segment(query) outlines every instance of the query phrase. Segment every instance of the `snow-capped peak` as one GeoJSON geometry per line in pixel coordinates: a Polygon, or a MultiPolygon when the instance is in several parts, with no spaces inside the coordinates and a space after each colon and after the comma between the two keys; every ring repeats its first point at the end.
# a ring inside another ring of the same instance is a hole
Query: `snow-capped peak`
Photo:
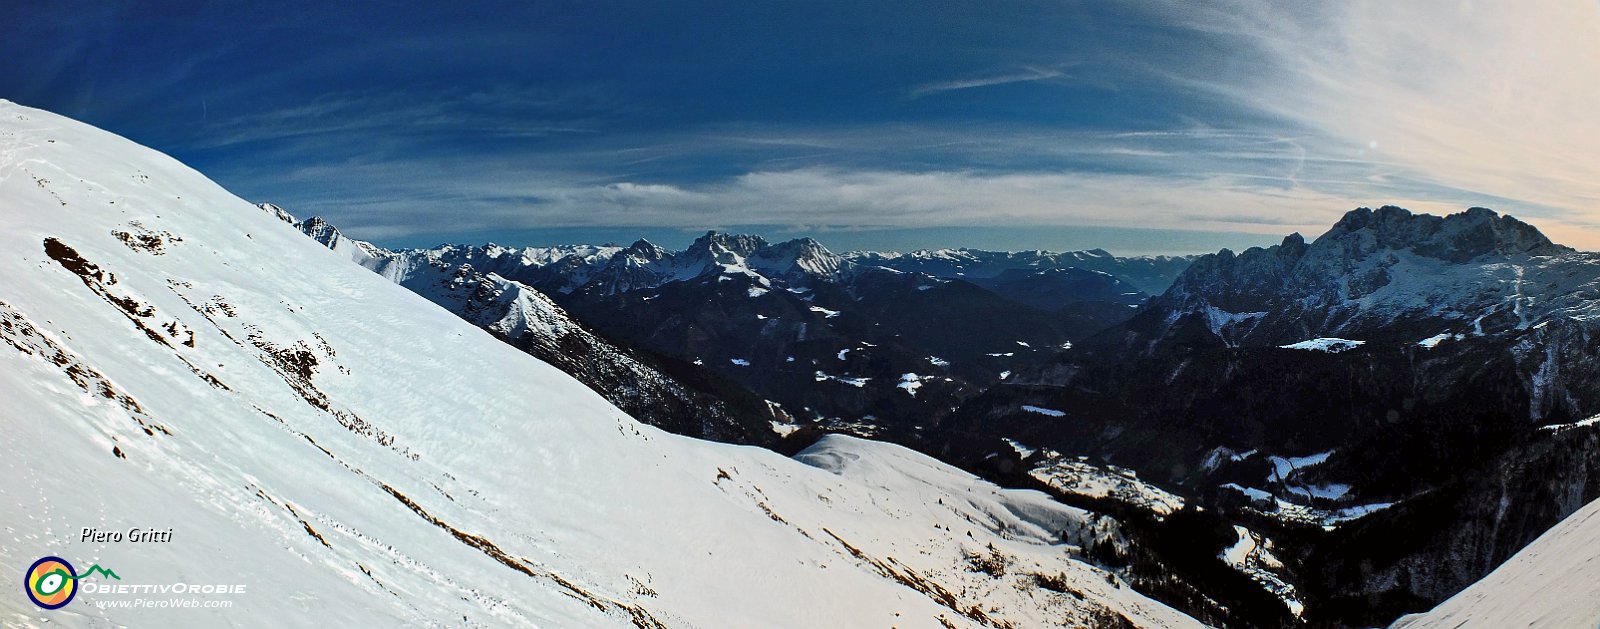
{"type": "Polygon", "coordinates": [[[1589,297],[1600,284],[1600,257],[1554,244],[1535,228],[1512,217],[1479,207],[1442,217],[1387,206],[1376,210],[1359,208],[1348,213],[1328,231],[1311,243],[1294,233],[1277,245],[1235,253],[1227,249],[1197,259],[1167,291],[1147,305],[1134,326],[1165,335],[1189,322],[1204,320],[1219,341],[1231,344],[1283,345],[1312,337],[1411,337],[1414,326],[1445,328],[1470,326],[1479,333],[1528,329],[1551,317],[1574,317],[1586,320],[1600,314],[1600,303],[1589,297]]]}
{"type": "Polygon", "coordinates": [[[626,256],[632,260],[646,263],[658,261],[668,256],[670,252],[644,239],[640,239],[617,254],[621,256],[626,256]]]}
{"type": "Polygon", "coordinates": [[[683,253],[693,256],[709,256],[714,257],[727,253],[732,253],[741,256],[748,256],[758,250],[767,246],[767,242],[761,236],[742,234],[731,234],[714,231],[710,231],[695,240],[683,253]]]}
{"type": "Polygon", "coordinates": [[[761,248],[750,255],[749,262],[756,271],[794,281],[801,281],[809,278],[822,279],[836,279],[841,271],[850,264],[842,258],[834,254],[816,240],[807,237],[791,240],[761,248]]]}

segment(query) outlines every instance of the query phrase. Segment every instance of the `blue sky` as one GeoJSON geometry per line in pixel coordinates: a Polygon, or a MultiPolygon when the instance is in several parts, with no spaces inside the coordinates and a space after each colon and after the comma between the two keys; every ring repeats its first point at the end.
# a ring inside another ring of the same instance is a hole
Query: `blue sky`
{"type": "Polygon", "coordinates": [[[358,1],[336,3],[56,2],[10,10],[0,33],[0,97],[72,116],[173,154],[247,199],[275,202],[300,215],[322,214],[354,236],[401,246],[488,240],[517,245],[649,237],[675,247],[707,228],[751,230],[778,238],[810,233],[836,249],[969,245],[1008,249],[1104,247],[1119,253],[1194,252],[1275,242],[1290,230],[1318,234],[1352,206],[1394,203],[1437,213],[1484,204],[1532,220],[1561,241],[1595,248],[1597,127],[1592,115],[1600,58],[1600,12],[1593,1],[1537,0],[1518,4],[1425,0],[1404,4],[1353,0],[1324,7],[1259,0],[1079,2],[601,2],[431,3],[358,1]]]}

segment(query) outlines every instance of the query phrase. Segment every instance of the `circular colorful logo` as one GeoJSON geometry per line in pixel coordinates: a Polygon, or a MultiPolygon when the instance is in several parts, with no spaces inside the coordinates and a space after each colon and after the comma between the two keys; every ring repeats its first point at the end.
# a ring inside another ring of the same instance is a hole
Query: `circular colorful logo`
{"type": "Polygon", "coordinates": [[[56,557],[48,556],[39,559],[25,572],[24,583],[27,594],[31,601],[43,609],[57,609],[69,603],[77,593],[77,581],[73,567],[66,560],[56,557]]]}

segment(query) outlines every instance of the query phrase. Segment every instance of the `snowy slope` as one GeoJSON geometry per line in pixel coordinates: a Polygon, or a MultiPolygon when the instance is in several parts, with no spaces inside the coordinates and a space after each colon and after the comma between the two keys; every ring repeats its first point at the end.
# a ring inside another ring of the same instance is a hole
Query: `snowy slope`
{"type": "Polygon", "coordinates": [[[891,446],[836,437],[814,447],[798,463],[764,450],[696,442],[641,425],[571,378],[324,247],[167,157],[62,117],[0,101],[0,400],[0,474],[0,570],[14,575],[46,553],[115,569],[125,583],[244,583],[232,609],[101,609],[94,604],[116,596],[85,593],[60,611],[41,611],[15,595],[0,597],[0,622],[60,626],[386,626],[885,627],[1097,625],[1121,615],[1141,626],[1193,626],[1194,621],[1134,593],[1072,557],[1055,536],[1085,522],[1084,514],[1027,492],[1003,491],[925,457],[891,446]],[[166,544],[82,543],[77,531],[84,526],[174,528],[166,544]],[[1004,570],[977,570],[972,557],[999,557],[1004,570]]]}
{"type": "Polygon", "coordinates": [[[1600,500],[1581,509],[1547,532],[1477,583],[1447,600],[1428,613],[1404,617],[1392,626],[1396,629],[1426,629],[1431,628],[1490,629],[1502,627],[1592,628],[1600,625],[1600,543],[1600,500]]]}
{"type": "MultiPolygon", "coordinates": [[[[395,252],[344,235],[336,228],[318,216],[293,224],[304,233],[328,248],[450,310],[471,322],[513,339],[530,332],[552,340],[585,332],[559,306],[529,287],[474,267],[470,263],[445,261],[451,256],[423,256],[416,252],[395,252]]],[[[444,249],[426,251],[437,254],[444,249]]]]}
{"type": "MultiPolygon", "coordinates": [[[[494,267],[513,269],[536,256],[526,250],[511,250],[492,245],[480,248],[443,247],[430,250],[392,251],[367,242],[349,238],[319,216],[296,222],[283,210],[272,204],[259,204],[262,209],[290,223],[319,243],[430,300],[540,360],[550,363],[589,386],[635,418],[677,434],[734,443],[761,445],[771,443],[770,422],[789,423],[790,417],[779,407],[769,403],[765,409],[735,409],[723,400],[685,384],[643,362],[610,341],[591,332],[541,292],[529,286],[477,268],[471,260],[494,267]]],[[[566,255],[583,255],[580,250],[566,255]]]]}

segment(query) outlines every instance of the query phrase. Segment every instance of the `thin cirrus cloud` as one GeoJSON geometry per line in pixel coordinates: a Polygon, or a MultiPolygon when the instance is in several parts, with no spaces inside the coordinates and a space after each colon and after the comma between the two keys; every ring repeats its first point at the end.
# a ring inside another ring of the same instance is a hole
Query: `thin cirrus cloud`
{"type": "Polygon", "coordinates": [[[650,77],[588,75],[538,88],[487,83],[461,89],[372,87],[348,93],[319,93],[295,106],[220,117],[213,101],[212,122],[191,148],[228,187],[308,213],[328,214],[355,236],[380,240],[456,232],[595,225],[699,227],[752,224],[909,228],[966,225],[1108,225],[1256,233],[1266,242],[1294,229],[1314,236],[1354,206],[1392,203],[1436,213],[1482,204],[1530,219],[1561,242],[1600,249],[1600,180],[1592,157],[1600,147],[1600,118],[1589,113],[1600,89],[1600,5],[1587,0],[1531,0],[1518,4],[1463,1],[1284,3],[1265,0],[1132,0],[1133,14],[1051,22],[1076,31],[1032,39],[1012,37],[1022,25],[998,29],[996,37],[908,56],[914,61],[848,74],[844,67],[799,65],[790,73],[736,71],[676,92],[640,92],[650,77]],[[769,81],[779,75],[815,89],[782,92],[769,81]],[[1071,66],[1039,62],[1072,58],[1071,66]]]}
{"type": "Polygon", "coordinates": [[[671,154],[736,153],[744,146],[827,149],[814,158],[696,183],[673,183],[616,173],[611,151],[543,156],[463,156],[445,165],[427,158],[334,164],[293,170],[282,183],[292,196],[273,199],[298,212],[335,214],[350,234],[372,239],[403,239],[417,234],[589,226],[674,226],[686,229],[759,224],[807,225],[817,228],[920,228],[938,226],[1094,226],[1262,233],[1264,243],[1291,230],[1318,234],[1338,212],[1355,204],[1399,200],[1418,210],[1451,211],[1460,206],[1429,200],[1430,188],[1380,164],[1309,156],[1295,138],[1215,129],[1160,133],[1041,133],[1029,130],[989,130],[968,134],[932,129],[877,130],[813,130],[800,136],[787,131],[708,134],[699,144],[627,149],[621,155],[653,154],[670,162],[671,154]],[[935,164],[957,154],[967,161],[992,162],[992,167],[906,170],[873,165],[879,152],[919,152],[935,164]],[[1052,163],[1055,168],[1019,168],[1018,163],[1052,163]]]}
{"type": "Polygon", "coordinates": [[[1390,162],[1462,197],[1489,196],[1508,200],[1505,210],[1528,214],[1563,239],[1592,248],[1600,245],[1594,230],[1600,218],[1600,118],[1592,114],[1600,92],[1600,5],[1590,0],[1530,0],[1514,3],[1467,0],[1423,0],[1412,2],[1358,0],[1313,6],[1254,0],[1227,0],[1198,7],[1191,3],[1162,2],[1152,7],[1186,26],[1243,44],[1233,71],[1204,74],[1201,80],[1171,77],[1195,89],[1215,92],[1243,107],[1313,131],[1323,143],[1363,152],[1366,158],[1390,162]]]}
{"type": "Polygon", "coordinates": [[[194,147],[203,149],[298,139],[308,141],[332,138],[332,142],[345,142],[350,134],[383,135],[404,139],[442,132],[458,137],[488,137],[509,138],[591,133],[605,109],[593,105],[594,95],[557,94],[544,90],[503,88],[452,94],[419,94],[413,91],[374,91],[328,94],[297,105],[227,119],[214,124],[194,147]],[[572,102],[584,97],[591,103],[585,108],[574,107],[572,102]]]}
{"type": "Polygon", "coordinates": [[[1065,73],[1061,69],[1029,67],[1016,72],[979,77],[926,83],[915,86],[907,92],[908,99],[916,99],[946,92],[1017,83],[1024,83],[1041,81],[1063,77],[1065,73]]]}

